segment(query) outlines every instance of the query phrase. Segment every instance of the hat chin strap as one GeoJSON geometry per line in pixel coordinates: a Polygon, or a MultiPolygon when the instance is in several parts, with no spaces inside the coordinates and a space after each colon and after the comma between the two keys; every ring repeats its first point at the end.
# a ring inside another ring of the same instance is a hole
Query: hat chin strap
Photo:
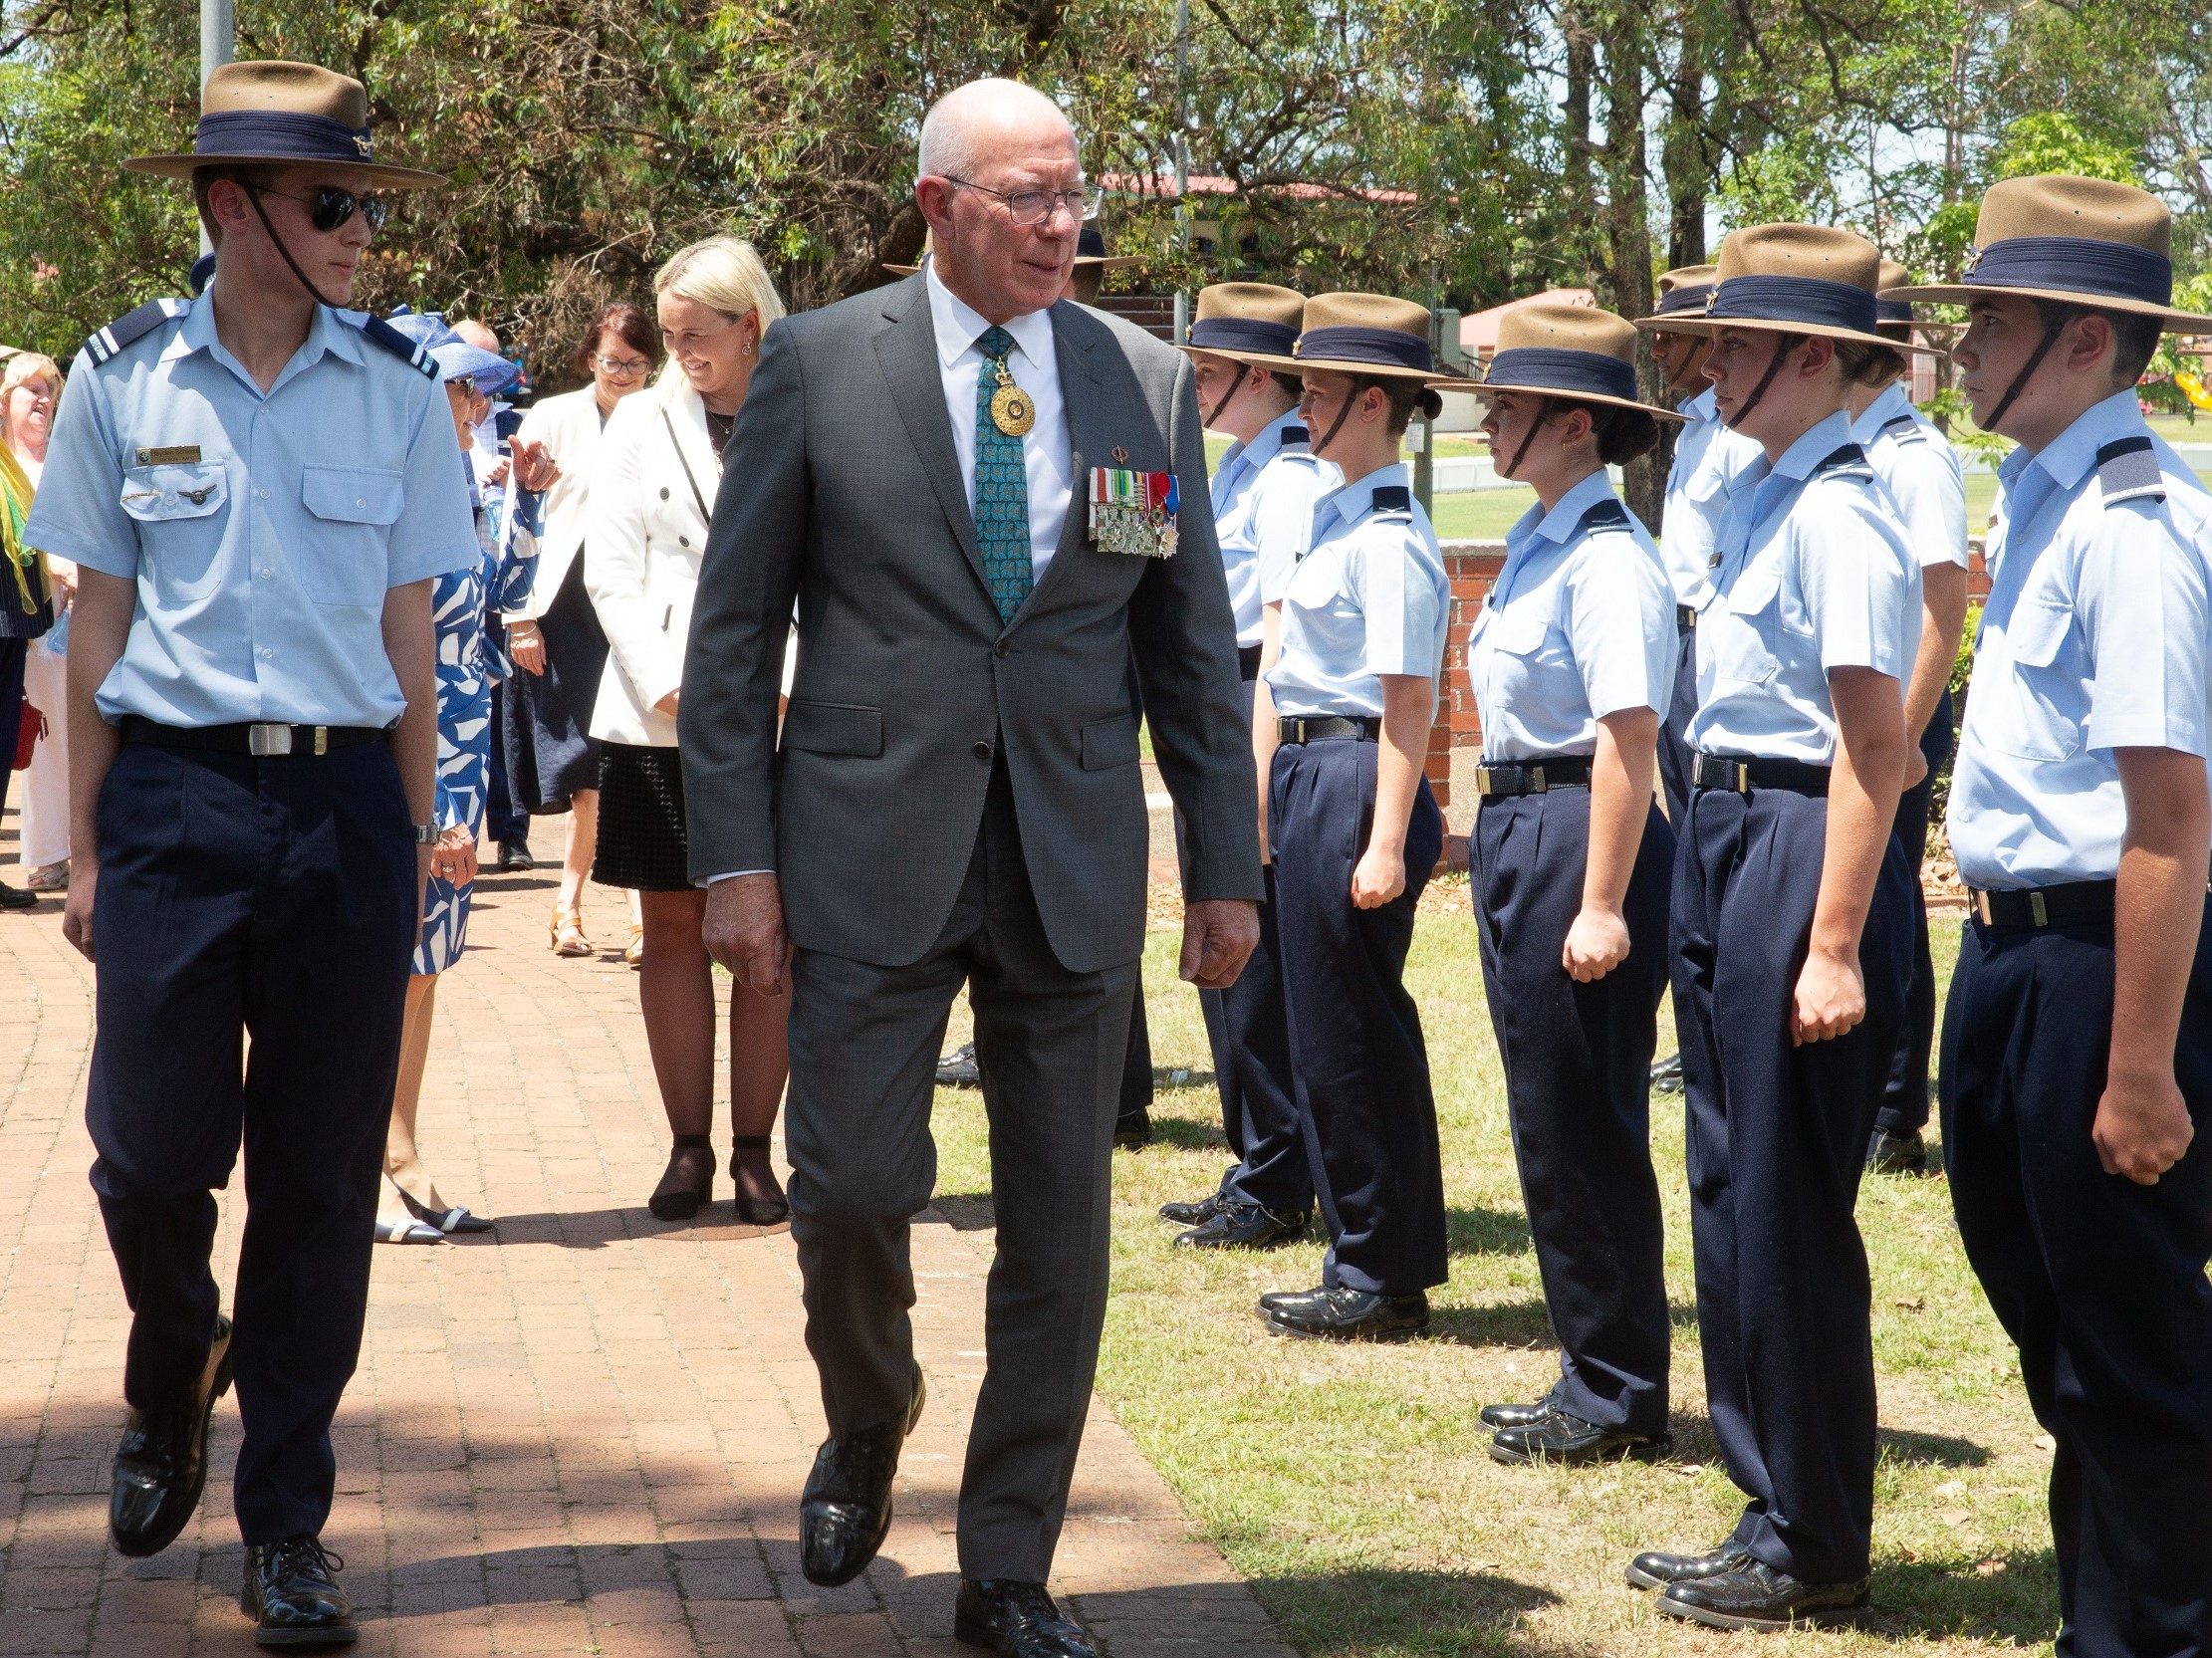
{"type": "Polygon", "coordinates": [[[1984,431],[1996,431],[1999,422],[2015,401],[2057,341],[2059,336],[2081,309],[2071,305],[2063,305],[2056,320],[2047,327],[2042,338],[2025,364],[2011,382],[1986,421],[1978,423],[1984,431]]]}
{"type": "Polygon", "coordinates": [[[1310,445],[1310,452],[1315,456],[1325,458],[1325,451],[1335,439],[1349,416],[1353,405],[1365,389],[1377,384],[1375,380],[1355,375],[1339,413],[1320,442],[1310,445]]]}
{"type": "Polygon", "coordinates": [[[302,270],[293,257],[284,241],[268,217],[261,203],[259,186],[241,180],[240,184],[261,223],[286,265],[316,303],[338,309],[337,304],[328,300],[302,270]]]}
{"type": "Polygon", "coordinates": [[[1204,413],[1202,425],[1210,430],[1244,384],[1251,371],[1252,364],[1239,363],[1237,374],[1211,410],[1204,413]]]}
{"type": "Polygon", "coordinates": [[[1524,437],[1516,449],[1507,469],[1501,475],[1510,480],[1517,478],[1523,461],[1539,429],[1549,418],[1552,411],[1554,399],[1547,394],[1539,399],[1533,418],[1524,437]]]}
{"type": "Polygon", "coordinates": [[[1749,397],[1726,422],[1731,430],[1740,429],[1742,422],[1758,405],[1776,377],[1787,355],[1802,340],[1800,336],[1785,334],[1780,337],[1775,353],[1749,397]]]}

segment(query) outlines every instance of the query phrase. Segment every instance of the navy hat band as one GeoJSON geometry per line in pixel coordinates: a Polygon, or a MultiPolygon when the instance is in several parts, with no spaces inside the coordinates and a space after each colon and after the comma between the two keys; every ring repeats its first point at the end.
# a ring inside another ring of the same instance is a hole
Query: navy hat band
{"type": "Polygon", "coordinates": [[[1192,349],[1228,352],[1245,352],[1279,355],[1289,355],[1297,340],[1297,330],[1290,325],[1245,318],[1217,317],[1196,320],[1190,325],[1185,344],[1192,349]]]}
{"type": "Polygon", "coordinates": [[[199,154],[267,156],[272,161],[329,161],[359,164],[373,160],[369,130],[352,128],[334,118],[302,113],[274,111],[233,111],[201,115],[196,126],[195,149],[199,154]]]}
{"type": "Polygon", "coordinates": [[[1095,227],[1086,225],[1079,230],[1077,257],[1106,258],[1107,254],[1103,233],[1095,227]]]}
{"type": "Polygon", "coordinates": [[[1352,326],[1333,326],[1308,330],[1298,338],[1296,352],[1299,356],[1371,363],[1428,372],[1435,366],[1427,339],[1392,329],[1352,326]]]}
{"type": "Polygon", "coordinates": [[[2010,238],[1975,252],[1964,274],[1965,285],[2049,288],[2119,298],[2165,308],[2172,303],[2172,262],[2145,248],[2099,239],[2052,236],[2010,238]]]}
{"type": "Polygon", "coordinates": [[[1586,393],[1631,401],[1638,397],[1634,366],[1608,355],[1565,348],[1514,348],[1495,354],[1485,380],[1502,386],[1527,385],[1565,394],[1586,393]]]}
{"type": "Polygon", "coordinates": [[[1707,299],[1715,289],[1711,283],[1697,283],[1678,287],[1660,296],[1656,308],[1656,314],[1664,316],[1690,311],[1702,313],[1707,299]]]}
{"type": "Polygon", "coordinates": [[[1816,278],[1773,275],[1733,277],[1719,284],[1704,315],[1715,322],[1735,318],[1764,326],[1797,323],[1871,333],[1878,319],[1875,294],[1856,285],[1816,278]]]}
{"type": "Polygon", "coordinates": [[[1886,325],[1891,324],[1913,325],[1916,321],[1910,301],[1877,299],[1876,312],[1877,323],[1886,325]]]}

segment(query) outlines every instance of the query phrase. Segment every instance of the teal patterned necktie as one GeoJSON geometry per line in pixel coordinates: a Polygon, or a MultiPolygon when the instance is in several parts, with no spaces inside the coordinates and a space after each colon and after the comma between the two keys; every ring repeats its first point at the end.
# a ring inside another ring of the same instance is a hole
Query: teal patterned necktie
{"type": "Polygon", "coordinates": [[[976,531],[987,583],[1003,622],[1010,621],[1034,587],[1023,440],[1000,430],[991,413],[991,402],[998,385],[996,365],[1002,365],[1015,343],[1004,327],[992,326],[976,342],[987,359],[977,375],[975,507],[976,531]]]}

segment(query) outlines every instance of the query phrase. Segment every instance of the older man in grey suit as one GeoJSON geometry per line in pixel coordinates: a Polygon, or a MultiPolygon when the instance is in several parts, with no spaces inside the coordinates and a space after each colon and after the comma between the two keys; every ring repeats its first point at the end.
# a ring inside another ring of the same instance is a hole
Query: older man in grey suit
{"type": "Polygon", "coordinates": [[[998,1248],[986,1299],[989,1359],[971,1433],[959,1511],[956,1633],[972,1643],[1031,1658],[1091,1651],[1045,1592],[1093,1382],[1106,1288],[1109,1138],[1144,922],[1147,820],[1124,674],[1133,653],[1161,772],[1189,827],[1183,976],[1204,988],[1231,983],[1256,940],[1259,885],[1255,780],[1225,582],[1212,544],[1200,423],[1187,359],[1136,330],[1059,298],[1096,191],[1084,182],[1074,131],[1050,100],[1003,80],[970,84],[938,103],[923,125],[917,196],[936,250],[923,275],[773,327],[734,433],[701,572],[680,711],[693,877],[710,883],[706,941],[733,973],[766,992],[791,979],[790,1188],[808,1319],[830,1430],[802,1499],[802,1563],[815,1582],[843,1583],[866,1566],[887,1532],[898,1449],[923,1404],[911,1342],[908,1226],[933,1190],[932,1076],[953,996],[968,985],[991,1127],[998,1248]],[[1173,474],[1184,502],[1177,556],[1149,557],[1091,534],[1086,479],[1095,467],[1173,474]],[[795,599],[800,638],[796,681],[778,746],[779,668],[795,599]]]}

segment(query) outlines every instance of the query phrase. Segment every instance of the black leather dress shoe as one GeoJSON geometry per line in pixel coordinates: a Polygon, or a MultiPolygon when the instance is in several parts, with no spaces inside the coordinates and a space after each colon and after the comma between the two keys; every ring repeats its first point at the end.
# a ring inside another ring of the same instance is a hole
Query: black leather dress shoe
{"type": "Polygon", "coordinates": [[[205,1483],[207,1438],[214,1402],[231,1387],[231,1320],[218,1314],[209,1355],[193,1395],[168,1407],[144,1412],[131,1409],[114,1462],[110,1518],[111,1538],[118,1551],[132,1558],[154,1555],[174,1540],[196,1510],[205,1483]]]}
{"type": "Polygon", "coordinates": [[[497,871],[503,873],[532,871],[535,867],[535,860],[526,838],[498,841],[497,871]]]}
{"type": "Polygon", "coordinates": [[[1199,1249],[1243,1248],[1260,1250],[1269,1249],[1304,1237],[1310,1218],[1303,1214],[1281,1214],[1257,1204],[1232,1204],[1224,1206],[1206,1221],[1174,1237],[1172,1247],[1199,1249]]]}
{"type": "Polygon", "coordinates": [[[1139,1107],[1134,1110],[1117,1116],[1113,1129],[1112,1144],[1115,1149],[1140,1150],[1151,1142],[1153,1134],[1147,1108],[1139,1107]]]}
{"type": "Polygon", "coordinates": [[[1494,1429],[1524,1427],[1536,1422],[1551,1413],[1554,1407],[1551,1397],[1530,1404],[1502,1403],[1483,1406],[1479,1414],[1479,1421],[1494,1429]]]}
{"type": "Polygon", "coordinates": [[[19,888],[0,882],[0,910],[19,910],[34,908],[39,901],[39,895],[35,892],[19,888]]]}
{"type": "Polygon", "coordinates": [[[979,1580],[962,1577],[957,1590],[954,1631],[959,1641],[1012,1658],[1097,1658],[1097,1651],[1076,1624],[1064,1617],[1042,1583],[1011,1580],[979,1580]]]}
{"type": "Polygon", "coordinates": [[[1408,1339],[1426,1328],[1430,1316],[1424,1292],[1392,1297],[1348,1289],[1319,1291],[1312,1300],[1299,1300],[1277,1304],[1267,1312],[1269,1333],[1297,1338],[1356,1341],[1392,1341],[1408,1339]]]}
{"type": "Polygon", "coordinates": [[[266,1647],[349,1645],[360,1636],[349,1599],[334,1575],[344,1564],[343,1558],[324,1548],[317,1538],[302,1535],[275,1543],[248,1546],[240,1609],[256,1622],[256,1644],[266,1647]]]}
{"type": "Polygon", "coordinates": [[[1171,1202],[1161,1206],[1157,1213],[1160,1220],[1176,1226],[1186,1228],[1202,1225],[1230,1204],[1230,1200],[1221,1192],[1217,1190],[1203,1199],[1186,1202],[1171,1202]]]}
{"type": "Polygon", "coordinates": [[[1654,1550],[1638,1553],[1624,1570],[1627,1583],[1636,1588],[1663,1589],[1677,1582],[1692,1582],[1719,1576],[1750,1563],[1753,1556],[1739,1543],[1732,1539],[1704,1554],[1680,1554],[1654,1550]]]}
{"type": "Polygon", "coordinates": [[[1680,1093],[1684,1086],[1684,1078],[1681,1058],[1678,1052],[1652,1065],[1649,1075],[1649,1088],[1662,1093],[1680,1093]]]}
{"type": "Polygon", "coordinates": [[[1924,1175],[1927,1167],[1927,1149],[1923,1135],[1918,1130],[1907,1136],[1899,1136],[1877,1127],[1871,1136],[1864,1166],[1865,1173],[1888,1175],[1924,1175]]]}
{"type": "Polygon", "coordinates": [[[1869,1580],[1812,1585],[1755,1559],[1721,1575],[1671,1584],[1654,1605],[1663,1614],[1724,1629],[1783,1630],[1798,1624],[1854,1623],[1869,1606],[1869,1580]]]}
{"type": "Polygon", "coordinates": [[[980,1087],[980,1068],[976,1054],[975,1045],[971,1042],[941,1057],[938,1063],[935,1074],[936,1086],[963,1087],[980,1087]]]}
{"type": "Polygon", "coordinates": [[[802,1567],[809,1580],[826,1588],[850,1582],[872,1560],[888,1532],[892,1514],[893,1487],[901,1448],[921,1414],[926,1394],[922,1375],[917,1365],[908,1408],[887,1421],[822,1445],[803,1492],[801,1508],[802,1567]]]}
{"type": "Polygon", "coordinates": [[[1620,1457],[1646,1462],[1657,1461],[1671,1452],[1670,1435],[1643,1436],[1609,1430],[1555,1408],[1535,1421],[1501,1428],[1494,1436],[1489,1452],[1494,1461],[1514,1465],[1541,1463],[1583,1464],[1620,1457]]]}

